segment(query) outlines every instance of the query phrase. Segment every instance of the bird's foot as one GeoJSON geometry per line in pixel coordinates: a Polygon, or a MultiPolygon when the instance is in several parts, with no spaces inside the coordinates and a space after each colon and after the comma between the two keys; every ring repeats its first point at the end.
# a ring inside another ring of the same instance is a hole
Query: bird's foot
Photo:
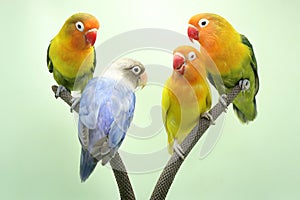
{"type": "Polygon", "coordinates": [[[59,94],[64,91],[68,91],[64,86],[60,85],[59,85],[55,94],[55,98],[57,98],[61,95],[59,94]]]}
{"type": "Polygon", "coordinates": [[[243,79],[239,81],[239,85],[243,93],[246,93],[244,92],[250,89],[250,81],[247,79],[243,79]]]}
{"type": "Polygon", "coordinates": [[[76,107],[80,102],[81,97],[72,97],[71,101],[72,105],[71,104],[70,112],[72,113],[76,107]]]}
{"type": "Polygon", "coordinates": [[[184,155],[184,151],[180,145],[179,145],[177,140],[175,138],[174,142],[173,147],[174,152],[183,160],[185,159],[184,155]]]}
{"type": "Polygon", "coordinates": [[[222,94],[219,98],[219,102],[223,105],[225,109],[224,112],[226,113],[228,109],[227,100],[227,95],[226,94],[222,94]]]}
{"type": "Polygon", "coordinates": [[[205,118],[205,119],[209,120],[211,125],[215,125],[215,122],[212,115],[208,112],[205,112],[201,114],[201,118],[205,118]]]}
{"type": "Polygon", "coordinates": [[[101,163],[102,165],[106,165],[107,163],[111,161],[112,157],[113,159],[117,151],[117,149],[110,149],[109,153],[103,157],[101,163]]]}

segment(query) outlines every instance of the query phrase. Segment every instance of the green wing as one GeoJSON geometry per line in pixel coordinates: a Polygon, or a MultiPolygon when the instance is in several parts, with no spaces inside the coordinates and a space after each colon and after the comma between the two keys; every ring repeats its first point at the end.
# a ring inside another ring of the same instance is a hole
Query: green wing
{"type": "Polygon", "coordinates": [[[241,37],[242,43],[249,47],[251,54],[251,66],[253,70],[255,77],[255,95],[256,95],[259,89],[259,81],[257,69],[257,63],[254,53],[252,45],[248,39],[247,38],[247,37],[241,34],[241,37]]]}
{"type": "Polygon", "coordinates": [[[52,73],[53,71],[53,64],[50,58],[49,54],[51,43],[50,43],[47,50],[47,64],[49,72],[52,73]]]}
{"type": "Polygon", "coordinates": [[[162,116],[163,122],[168,133],[169,131],[167,129],[167,116],[170,106],[169,91],[166,86],[163,88],[162,99],[161,103],[162,109],[162,116]]]}
{"type": "Polygon", "coordinates": [[[94,72],[96,65],[96,54],[95,47],[93,47],[94,53],[94,59],[92,72],[94,72]]]}

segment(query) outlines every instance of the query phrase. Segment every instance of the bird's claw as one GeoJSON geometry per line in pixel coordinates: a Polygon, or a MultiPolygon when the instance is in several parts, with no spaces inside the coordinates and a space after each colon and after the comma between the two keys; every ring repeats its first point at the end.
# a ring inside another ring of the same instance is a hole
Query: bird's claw
{"type": "Polygon", "coordinates": [[[239,81],[239,85],[243,93],[244,92],[246,91],[249,90],[250,86],[250,81],[247,79],[243,79],[239,81]]]}
{"type": "Polygon", "coordinates": [[[72,105],[71,104],[70,112],[73,112],[76,107],[80,102],[80,99],[82,98],[78,97],[72,97],[71,101],[72,105]]]}
{"type": "Polygon", "coordinates": [[[201,118],[205,118],[205,119],[209,120],[211,125],[215,125],[215,122],[212,115],[208,112],[205,112],[201,114],[201,118]]]}
{"type": "Polygon", "coordinates": [[[185,159],[184,155],[184,151],[180,145],[179,145],[177,140],[175,138],[174,142],[173,147],[174,152],[183,160],[185,159]]]}
{"type": "Polygon", "coordinates": [[[68,90],[64,87],[65,86],[59,85],[55,94],[55,98],[58,98],[59,97],[61,92],[66,91],[68,90]]]}
{"type": "Polygon", "coordinates": [[[227,95],[226,94],[222,94],[219,98],[219,102],[223,105],[225,109],[224,112],[226,113],[228,109],[227,102],[227,95]]]}

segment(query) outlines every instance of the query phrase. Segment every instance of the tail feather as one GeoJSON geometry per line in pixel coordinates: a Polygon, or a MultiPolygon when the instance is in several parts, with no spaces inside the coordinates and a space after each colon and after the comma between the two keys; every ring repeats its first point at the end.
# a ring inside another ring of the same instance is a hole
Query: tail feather
{"type": "Polygon", "coordinates": [[[86,181],[95,168],[97,164],[98,161],[86,150],[85,150],[82,148],[80,164],[80,177],[82,182],[86,181]]]}
{"type": "Polygon", "coordinates": [[[238,105],[233,102],[233,109],[235,112],[237,116],[242,123],[248,123],[256,118],[257,114],[257,109],[255,97],[253,101],[254,102],[252,102],[246,106],[242,106],[238,107],[238,105]]]}

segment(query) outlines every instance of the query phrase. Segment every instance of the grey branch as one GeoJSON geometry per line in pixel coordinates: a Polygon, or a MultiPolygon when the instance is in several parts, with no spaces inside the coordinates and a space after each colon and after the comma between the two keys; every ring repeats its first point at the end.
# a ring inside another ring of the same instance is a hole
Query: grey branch
{"type": "MultiPolygon", "coordinates": [[[[121,200],[135,200],[135,197],[133,189],[130,181],[124,164],[120,156],[117,151],[114,157],[114,158],[111,159],[110,164],[112,168],[114,175],[118,185],[121,200]]],[[[72,105],[72,101],[71,103],[72,98],[71,94],[67,91],[62,91],[59,96],[62,99],[70,106],[72,105]]],[[[56,92],[58,87],[54,85],[52,89],[55,95],[56,92]]],[[[78,114],[79,109],[79,105],[77,105],[74,109],[78,114]]]]}
{"type": "MultiPolygon", "coordinates": [[[[184,160],[181,159],[177,154],[173,154],[169,161],[165,167],[155,187],[150,200],[160,200],[165,199],[173,181],[178,171],[184,160]]],[[[125,166],[121,159],[120,155],[117,152],[115,156],[110,162],[110,164],[113,170],[119,189],[121,199],[131,200],[135,200],[134,192],[131,185],[125,166]]],[[[185,139],[181,145],[185,153],[185,157],[187,157],[189,153],[212,123],[207,118],[201,118],[198,124],[185,139]]],[[[215,121],[226,108],[223,104],[219,102],[212,108],[209,112],[212,116],[215,121]]],[[[237,95],[240,93],[241,89],[239,85],[238,85],[233,88],[231,92],[227,94],[227,106],[229,106],[237,95]]],[[[66,91],[60,92],[60,96],[70,107],[72,97],[70,93],[66,91]]],[[[57,91],[57,86],[51,86],[54,93],[57,91]]],[[[79,108],[78,106],[73,109],[78,112],[79,108]]]]}
{"type": "MultiPolygon", "coordinates": [[[[175,153],[174,153],[163,170],[155,187],[150,200],[161,200],[165,199],[173,181],[178,171],[184,160],[183,160],[175,153]]],[[[210,121],[204,118],[201,118],[198,125],[197,125],[185,139],[181,145],[185,153],[185,157],[186,157],[204,133],[210,126],[210,121]]],[[[212,116],[215,121],[226,108],[221,102],[218,102],[209,112],[212,116]]],[[[233,101],[236,96],[240,93],[241,89],[239,85],[238,85],[233,88],[231,92],[227,94],[227,107],[233,101]]]]}

